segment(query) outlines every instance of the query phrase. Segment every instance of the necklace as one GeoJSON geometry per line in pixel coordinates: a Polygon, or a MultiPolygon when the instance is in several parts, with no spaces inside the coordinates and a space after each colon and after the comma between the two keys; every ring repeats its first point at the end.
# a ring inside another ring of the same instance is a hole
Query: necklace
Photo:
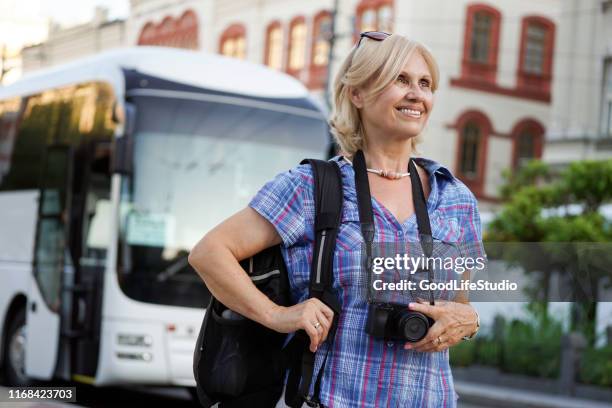
{"type": "MultiPolygon", "coordinates": [[[[386,178],[390,180],[396,180],[400,179],[404,177],[410,176],[410,172],[397,172],[388,170],[367,168],[367,171],[371,173],[376,174],[382,177],[386,178]]],[[[348,163],[352,165],[352,162],[347,158],[343,156],[343,159],[347,161],[348,163]]]]}

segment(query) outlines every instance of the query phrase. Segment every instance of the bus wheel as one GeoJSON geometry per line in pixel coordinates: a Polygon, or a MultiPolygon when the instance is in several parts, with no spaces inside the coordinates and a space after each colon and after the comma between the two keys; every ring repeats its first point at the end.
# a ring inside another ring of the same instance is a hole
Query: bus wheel
{"type": "Polygon", "coordinates": [[[7,383],[14,386],[30,386],[32,382],[25,373],[26,328],[25,310],[21,309],[10,322],[8,331],[7,342],[5,348],[4,364],[5,368],[5,378],[7,383]]]}

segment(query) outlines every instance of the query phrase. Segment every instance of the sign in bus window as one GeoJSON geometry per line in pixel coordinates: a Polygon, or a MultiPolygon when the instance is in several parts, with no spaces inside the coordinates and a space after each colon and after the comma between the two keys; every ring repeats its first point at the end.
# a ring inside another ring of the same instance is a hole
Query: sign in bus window
{"type": "Polygon", "coordinates": [[[132,245],[160,247],[174,247],[175,218],[171,214],[148,213],[133,211],[128,214],[127,225],[127,242],[132,245]]]}

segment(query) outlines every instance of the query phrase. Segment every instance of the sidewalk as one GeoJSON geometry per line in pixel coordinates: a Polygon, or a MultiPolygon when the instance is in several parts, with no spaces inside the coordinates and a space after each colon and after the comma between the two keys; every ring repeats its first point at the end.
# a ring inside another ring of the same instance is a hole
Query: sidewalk
{"type": "Polygon", "coordinates": [[[455,389],[459,396],[459,401],[467,403],[503,408],[509,407],[544,408],[612,408],[612,402],[608,403],[590,400],[560,396],[513,388],[496,386],[487,384],[478,384],[459,380],[455,380],[455,389]]]}

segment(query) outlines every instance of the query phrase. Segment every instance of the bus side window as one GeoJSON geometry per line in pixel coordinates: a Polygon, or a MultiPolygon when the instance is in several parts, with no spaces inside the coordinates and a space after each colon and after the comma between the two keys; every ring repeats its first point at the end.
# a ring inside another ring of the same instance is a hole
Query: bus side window
{"type": "Polygon", "coordinates": [[[111,178],[109,170],[109,164],[110,150],[106,144],[99,144],[96,147],[90,169],[85,198],[83,218],[83,257],[88,260],[84,262],[93,262],[101,266],[110,243],[110,239],[112,210],[110,198],[110,192],[111,178]]]}
{"type": "Polygon", "coordinates": [[[66,233],[65,229],[67,220],[66,194],[67,182],[69,177],[71,150],[66,146],[52,146],[47,151],[45,161],[41,192],[41,201],[36,244],[35,263],[35,275],[44,299],[51,309],[55,311],[59,310],[61,277],[64,266],[66,242],[66,233]]]}

